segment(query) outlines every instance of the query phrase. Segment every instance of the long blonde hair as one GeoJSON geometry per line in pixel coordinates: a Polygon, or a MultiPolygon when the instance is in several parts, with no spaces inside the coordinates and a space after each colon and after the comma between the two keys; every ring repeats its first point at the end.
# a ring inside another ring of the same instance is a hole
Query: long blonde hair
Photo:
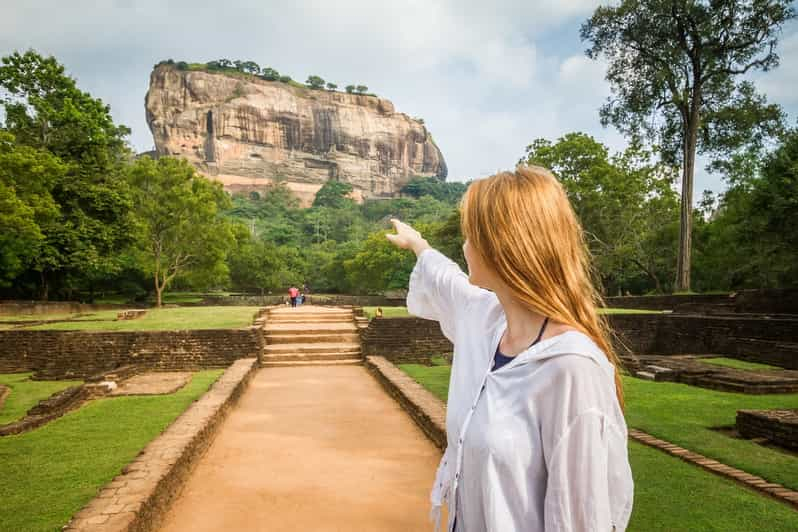
{"type": "Polygon", "coordinates": [[[544,168],[535,166],[519,166],[515,172],[501,172],[493,176],[472,182],[461,201],[461,227],[463,235],[484,260],[514,292],[519,302],[529,309],[554,321],[567,324],[590,337],[606,355],[615,368],[616,395],[623,410],[624,401],[619,358],[610,341],[612,333],[605,317],[596,310],[606,305],[591,278],[595,274],[581,225],[561,184],[553,174],[544,168]]]}

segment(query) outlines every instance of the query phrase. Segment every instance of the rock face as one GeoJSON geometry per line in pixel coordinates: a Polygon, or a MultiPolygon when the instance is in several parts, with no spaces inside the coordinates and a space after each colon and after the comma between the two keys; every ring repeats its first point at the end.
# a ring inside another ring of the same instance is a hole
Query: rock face
{"type": "Polygon", "coordinates": [[[145,101],[147,121],[154,138],[157,154],[186,157],[204,175],[222,182],[230,192],[259,190],[275,180],[284,181],[300,198],[305,206],[310,204],[317,190],[330,178],[353,184],[355,199],[395,196],[412,176],[435,176],[444,181],[448,171],[442,155],[422,122],[395,111],[391,101],[372,96],[309,89],[278,82],[263,81],[254,77],[175,69],[172,65],[159,65],[153,70],[145,101]]]}

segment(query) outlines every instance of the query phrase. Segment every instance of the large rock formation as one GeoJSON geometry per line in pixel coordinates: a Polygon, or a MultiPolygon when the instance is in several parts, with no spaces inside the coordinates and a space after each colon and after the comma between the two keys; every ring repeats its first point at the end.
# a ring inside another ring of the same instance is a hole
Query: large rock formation
{"type": "Polygon", "coordinates": [[[310,89],[284,83],[264,81],[249,75],[233,75],[178,69],[170,65],[159,65],[153,71],[145,101],[147,122],[153,133],[157,154],[186,157],[201,173],[222,182],[229,191],[259,190],[274,180],[282,180],[299,196],[305,206],[311,203],[317,190],[330,178],[353,184],[355,198],[395,196],[412,176],[435,176],[445,180],[447,169],[442,155],[422,122],[395,111],[390,101],[373,96],[310,89]]]}

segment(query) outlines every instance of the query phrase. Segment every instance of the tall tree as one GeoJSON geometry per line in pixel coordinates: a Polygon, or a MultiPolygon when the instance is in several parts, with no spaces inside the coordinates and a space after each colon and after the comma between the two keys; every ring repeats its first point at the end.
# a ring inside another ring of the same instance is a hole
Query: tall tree
{"type": "Polygon", "coordinates": [[[689,290],[693,181],[696,153],[729,155],[747,145],[760,143],[779,131],[784,116],[779,106],[766,103],[765,98],[756,92],[752,83],[738,77],[756,70],[768,71],[780,62],[775,49],[782,26],[795,15],[789,0],[622,0],[619,5],[599,7],[581,29],[581,38],[592,46],[585,52],[591,59],[606,58],[608,65],[606,77],[614,94],[600,110],[602,124],[611,124],[627,135],[645,134],[658,146],[667,162],[682,165],[682,198],[676,290],[689,290]]]}
{"type": "Polygon", "coordinates": [[[146,258],[146,268],[152,276],[156,297],[157,306],[161,306],[163,293],[177,276],[189,273],[197,275],[198,271],[218,272],[223,264],[228,249],[232,246],[234,239],[229,223],[221,217],[220,210],[230,208],[230,200],[219,183],[211,182],[199,175],[189,163],[182,159],[163,157],[153,160],[145,156],[137,160],[129,169],[129,178],[135,194],[135,210],[139,223],[139,235],[142,253],[146,258]]]}
{"type": "Polygon", "coordinates": [[[4,128],[14,135],[16,143],[49,152],[66,165],[66,173],[51,182],[50,194],[59,207],[60,218],[45,235],[45,242],[33,267],[40,278],[40,297],[47,299],[54,280],[64,285],[68,294],[74,282],[108,274],[118,270],[118,251],[129,243],[130,195],[121,171],[131,154],[124,138],[130,133],[128,128],[114,124],[108,105],[81,90],[54,57],[44,57],[30,50],[22,54],[16,52],[1,59],[0,66],[0,102],[5,112],[4,128]]]}

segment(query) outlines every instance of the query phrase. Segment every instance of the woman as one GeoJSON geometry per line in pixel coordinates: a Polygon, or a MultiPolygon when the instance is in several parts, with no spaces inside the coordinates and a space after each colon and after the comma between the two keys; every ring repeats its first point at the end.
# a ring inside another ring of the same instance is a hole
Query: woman
{"type": "Polygon", "coordinates": [[[596,312],[602,301],[591,282],[589,257],[578,221],[560,183],[547,169],[521,166],[514,172],[506,172],[471,183],[461,203],[461,221],[468,274],[428,244],[418,232],[398,220],[391,220],[397,232],[386,237],[397,246],[415,251],[418,259],[410,278],[407,306],[411,314],[440,322],[443,333],[455,344],[447,407],[448,446],[439,466],[431,496],[436,531],[440,523],[440,505],[445,501],[450,511],[447,529],[459,532],[486,531],[624,531],[631,513],[633,485],[627,452],[627,432],[622,410],[623,400],[618,359],[611,346],[606,322],[596,312]]]}

